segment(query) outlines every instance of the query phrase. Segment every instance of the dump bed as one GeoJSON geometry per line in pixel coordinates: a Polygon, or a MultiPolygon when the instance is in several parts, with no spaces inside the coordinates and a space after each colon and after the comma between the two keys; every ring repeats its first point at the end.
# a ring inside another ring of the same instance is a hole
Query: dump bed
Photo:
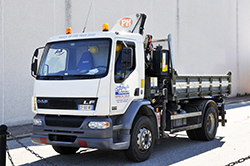
{"type": "Polygon", "coordinates": [[[172,96],[169,96],[169,99],[173,101],[180,100],[195,98],[202,98],[212,96],[227,96],[231,94],[231,73],[230,71],[227,75],[221,76],[183,76],[173,75],[172,78],[172,82],[171,86],[172,90],[172,96]]]}

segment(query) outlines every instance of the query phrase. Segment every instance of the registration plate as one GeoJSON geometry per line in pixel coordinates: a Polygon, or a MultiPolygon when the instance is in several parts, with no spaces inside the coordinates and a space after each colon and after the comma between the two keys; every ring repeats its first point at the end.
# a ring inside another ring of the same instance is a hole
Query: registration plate
{"type": "Polygon", "coordinates": [[[88,110],[86,111],[90,110],[94,110],[94,106],[92,105],[78,105],[78,110],[88,110]]]}

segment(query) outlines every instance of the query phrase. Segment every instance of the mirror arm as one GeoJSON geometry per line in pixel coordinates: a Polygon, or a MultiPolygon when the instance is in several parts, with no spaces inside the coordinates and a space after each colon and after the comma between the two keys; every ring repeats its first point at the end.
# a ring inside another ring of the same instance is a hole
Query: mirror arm
{"type": "Polygon", "coordinates": [[[126,48],[128,48],[127,43],[126,45],[125,41],[122,41],[126,48]]]}

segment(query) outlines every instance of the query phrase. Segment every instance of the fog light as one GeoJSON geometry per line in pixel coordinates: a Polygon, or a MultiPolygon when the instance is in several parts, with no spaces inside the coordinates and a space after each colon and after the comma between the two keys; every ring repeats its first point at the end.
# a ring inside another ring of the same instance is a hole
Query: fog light
{"type": "Polygon", "coordinates": [[[40,119],[34,118],[33,121],[33,125],[40,126],[42,125],[42,120],[40,119]]]}
{"type": "Polygon", "coordinates": [[[92,121],[88,123],[88,127],[92,129],[106,129],[110,127],[110,122],[105,121],[99,122],[92,121]]]}

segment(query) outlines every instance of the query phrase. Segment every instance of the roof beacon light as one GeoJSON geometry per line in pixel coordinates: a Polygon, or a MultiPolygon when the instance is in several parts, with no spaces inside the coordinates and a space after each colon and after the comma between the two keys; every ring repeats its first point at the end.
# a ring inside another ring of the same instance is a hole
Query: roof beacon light
{"type": "Polygon", "coordinates": [[[107,23],[103,24],[102,32],[103,31],[109,31],[109,27],[107,23]]]}
{"type": "Polygon", "coordinates": [[[72,29],[71,28],[67,28],[66,30],[66,34],[72,34],[72,29]]]}

